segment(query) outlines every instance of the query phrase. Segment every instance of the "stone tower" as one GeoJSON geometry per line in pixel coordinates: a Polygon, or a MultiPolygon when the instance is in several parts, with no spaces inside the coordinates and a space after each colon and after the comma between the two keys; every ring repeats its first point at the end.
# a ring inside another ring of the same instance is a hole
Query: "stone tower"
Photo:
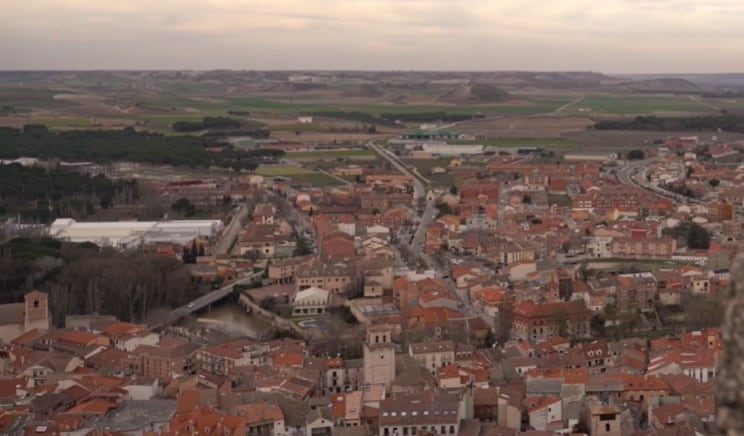
{"type": "Polygon", "coordinates": [[[27,332],[33,329],[48,330],[51,325],[51,320],[48,302],[48,294],[38,291],[34,291],[24,296],[24,332],[27,332]]]}
{"type": "Polygon", "coordinates": [[[392,334],[392,328],[385,325],[378,325],[368,327],[363,349],[364,379],[364,384],[384,384],[389,389],[395,377],[395,348],[391,338],[392,334]]]}

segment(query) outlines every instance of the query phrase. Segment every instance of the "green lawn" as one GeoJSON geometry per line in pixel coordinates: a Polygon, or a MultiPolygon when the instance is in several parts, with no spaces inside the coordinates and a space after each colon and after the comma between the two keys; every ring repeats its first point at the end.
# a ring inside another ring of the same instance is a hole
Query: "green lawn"
{"type": "Polygon", "coordinates": [[[91,127],[92,125],[91,120],[82,118],[52,118],[48,119],[34,119],[33,122],[35,124],[43,124],[50,128],[58,128],[81,127],[91,127]]]}
{"type": "Polygon", "coordinates": [[[314,158],[337,157],[366,157],[375,156],[374,152],[370,150],[363,150],[355,149],[353,150],[323,150],[313,151],[291,152],[286,153],[285,157],[292,159],[310,159],[314,158]]]}

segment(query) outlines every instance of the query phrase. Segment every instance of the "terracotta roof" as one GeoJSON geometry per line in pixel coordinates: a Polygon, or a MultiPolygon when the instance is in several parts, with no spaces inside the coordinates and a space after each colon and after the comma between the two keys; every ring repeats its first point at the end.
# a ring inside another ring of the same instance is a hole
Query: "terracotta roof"
{"type": "Polygon", "coordinates": [[[116,408],[118,406],[114,403],[109,401],[101,400],[94,400],[79,404],[66,412],[69,414],[100,415],[105,415],[111,410],[116,408]]]}

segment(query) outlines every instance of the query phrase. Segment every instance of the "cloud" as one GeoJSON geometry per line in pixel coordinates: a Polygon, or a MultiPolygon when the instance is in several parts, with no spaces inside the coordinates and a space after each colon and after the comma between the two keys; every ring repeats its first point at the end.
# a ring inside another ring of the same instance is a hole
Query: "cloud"
{"type": "Polygon", "coordinates": [[[1,11],[0,50],[4,68],[297,68],[452,69],[588,69],[606,71],[744,71],[744,59],[739,55],[744,15],[744,2],[729,0],[616,0],[605,2],[582,0],[140,0],[112,1],[70,0],[5,1],[1,11]]]}

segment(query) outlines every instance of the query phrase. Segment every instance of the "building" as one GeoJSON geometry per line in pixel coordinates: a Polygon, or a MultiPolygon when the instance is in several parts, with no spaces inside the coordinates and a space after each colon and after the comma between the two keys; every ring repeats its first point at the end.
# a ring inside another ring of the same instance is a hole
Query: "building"
{"type": "Polygon", "coordinates": [[[363,345],[363,379],[365,384],[383,384],[389,389],[395,377],[395,348],[392,342],[392,328],[386,325],[375,325],[367,328],[366,339],[363,345]]]}
{"type": "Polygon", "coordinates": [[[78,222],[70,218],[59,218],[52,223],[49,230],[49,236],[58,239],[76,243],[89,242],[97,245],[114,247],[120,250],[135,249],[155,239],[161,242],[175,242],[183,246],[197,239],[215,239],[225,226],[220,220],[188,220],[166,221],[130,221],[108,222],[78,222]]]}
{"type": "Polygon", "coordinates": [[[320,315],[327,313],[330,301],[331,294],[329,291],[316,287],[312,287],[296,292],[293,302],[293,316],[320,315]]]}
{"type": "Polygon", "coordinates": [[[611,243],[611,251],[613,256],[620,257],[637,257],[660,258],[670,258],[674,253],[676,249],[676,242],[674,239],[648,238],[614,238],[611,243]]]}
{"type": "Polygon", "coordinates": [[[451,365],[455,362],[455,345],[453,341],[442,341],[419,343],[412,343],[409,347],[409,353],[421,367],[430,371],[433,376],[437,374],[438,369],[451,365]]]}
{"type": "Polygon", "coordinates": [[[458,434],[461,419],[471,419],[473,415],[473,389],[467,388],[460,392],[448,392],[437,389],[432,389],[419,393],[403,393],[397,394],[380,402],[379,425],[379,436],[383,436],[433,434],[438,436],[458,434]]]}
{"type": "Polygon", "coordinates": [[[23,334],[35,329],[42,330],[48,330],[52,323],[49,307],[47,294],[39,291],[34,291],[24,295],[24,303],[13,303],[0,305],[0,343],[10,343],[11,340],[23,334]]]}
{"type": "Polygon", "coordinates": [[[591,311],[586,308],[583,301],[577,301],[537,304],[531,301],[521,301],[514,304],[512,325],[514,334],[519,338],[533,342],[553,336],[572,337],[587,337],[590,333],[590,327],[591,311]]]}

